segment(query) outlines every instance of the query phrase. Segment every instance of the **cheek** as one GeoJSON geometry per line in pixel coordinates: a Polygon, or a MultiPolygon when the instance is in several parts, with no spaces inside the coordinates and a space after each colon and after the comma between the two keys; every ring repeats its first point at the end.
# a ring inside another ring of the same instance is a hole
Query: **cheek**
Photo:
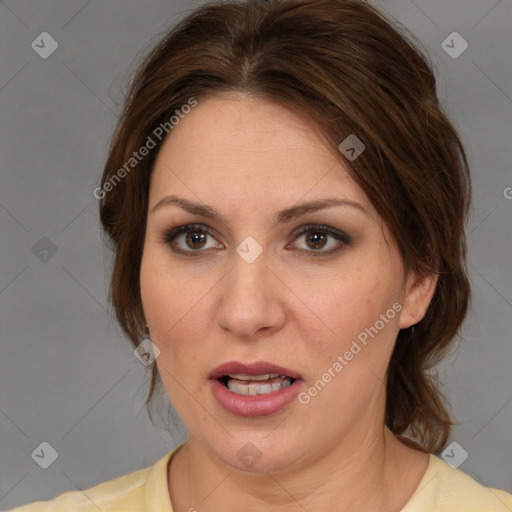
{"type": "Polygon", "coordinates": [[[189,409],[190,393],[197,394],[197,380],[188,378],[189,375],[200,375],[204,370],[199,341],[201,328],[196,320],[202,317],[200,310],[201,298],[196,288],[178,277],[179,273],[168,270],[164,263],[157,263],[157,258],[148,251],[143,258],[140,275],[141,296],[146,319],[151,328],[149,339],[161,350],[156,362],[165,391],[173,405],[182,411],[189,409]]]}
{"type": "MultiPolygon", "coordinates": [[[[388,268],[386,272],[364,272],[358,267],[348,275],[331,281],[321,295],[317,291],[316,300],[312,309],[319,312],[325,326],[324,337],[310,344],[311,356],[315,355],[318,364],[317,372],[323,372],[340,355],[352,366],[360,369],[371,368],[380,375],[385,368],[392,351],[398,330],[399,314],[401,307],[400,282],[388,268]]],[[[311,327],[304,326],[305,332],[313,332],[311,327]]],[[[310,317],[310,324],[319,322],[310,317]]]]}
{"type": "Polygon", "coordinates": [[[140,277],[141,298],[146,316],[152,327],[160,332],[165,326],[168,330],[186,314],[190,287],[186,287],[179,273],[174,270],[166,257],[165,252],[158,248],[154,248],[150,246],[144,251],[141,264],[140,277]]]}
{"type": "MultiPolygon", "coordinates": [[[[368,411],[369,405],[378,396],[383,396],[386,371],[393,350],[398,328],[400,304],[399,285],[392,280],[384,280],[380,274],[361,273],[352,273],[351,278],[339,279],[336,284],[329,287],[328,293],[324,293],[322,303],[325,322],[329,328],[326,335],[318,341],[307,340],[307,359],[314,362],[312,368],[311,379],[306,390],[306,398],[310,399],[313,406],[323,411],[344,411],[345,418],[340,422],[339,415],[328,413],[325,422],[326,431],[341,429],[341,425],[347,425],[368,411]]],[[[303,325],[304,332],[312,330],[303,325]]]]}
{"type": "Polygon", "coordinates": [[[346,334],[354,334],[353,329],[366,327],[374,323],[380,313],[384,313],[397,296],[396,287],[382,279],[378,272],[365,272],[360,269],[356,269],[329,281],[322,291],[318,290],[315,306],[319,311],[324,311],[335,332],[341,335],[346,334]]]}
{"type": "Polygon", "coordinates": [[[163,357],[156,362],[160,365],[164,363],[167,368],[184,368],[185,363],[188,368],[194,364],[200,353],[201,343],[204,339],[204,333],[209,331],[204,324],[208,319],[205,308],[209,304],[207,291],[210,287],[205,286],[204,282],[196,280],[191,276],[173,268],[162,254],[156,251],[146,251],[141,264],[140,279],[141,295],[145,316],[151,328],[151,339],[160,350],[163,357]]]}

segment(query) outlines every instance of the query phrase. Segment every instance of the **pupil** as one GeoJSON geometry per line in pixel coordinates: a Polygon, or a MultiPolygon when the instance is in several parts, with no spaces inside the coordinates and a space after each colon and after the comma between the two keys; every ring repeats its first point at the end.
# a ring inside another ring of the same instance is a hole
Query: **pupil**
{"type": "Polygon", "coordinates": [[[308,244],[311,248],[317,249],[321,248],[325,246],[326,238],[325,234],[320,232],[315,232],[307,238],[308,244]]]}
{"type": "Polygon", "coordinates": [[[187,235],[186,240],[188,246],[195,249],[202,247],[204,244],[206,237],[207,236],[203,233],[199,232],[189,232],[187,235]]]}

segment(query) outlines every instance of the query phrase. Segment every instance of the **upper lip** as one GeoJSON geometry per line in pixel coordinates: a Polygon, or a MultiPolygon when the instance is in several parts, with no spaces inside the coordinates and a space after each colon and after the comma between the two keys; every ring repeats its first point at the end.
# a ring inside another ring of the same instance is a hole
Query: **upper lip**
{"type": "Polygon", "coordinates": [[[218,379],[224,376],[232,374],[241,374],[253,376],[268,374],[276,374],[297,379],[301,378],[301,375],[297,372],[287,368],[265,361],[257,361],[245,364],[237,361],[232,361],[221,364],[212,370],[209,375],[209,379],[218,379]]]}

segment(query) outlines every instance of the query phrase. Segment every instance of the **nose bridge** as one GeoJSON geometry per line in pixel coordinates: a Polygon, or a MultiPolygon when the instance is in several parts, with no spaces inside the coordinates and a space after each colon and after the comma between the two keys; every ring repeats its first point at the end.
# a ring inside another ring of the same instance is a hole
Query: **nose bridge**
{"type": "Polygon", "coordinates": [[[255,257],[255,247],[251,245],[251,240],[239,245],[233,259],[233,265],[225,280],[219,314],[219,323],[221,327],[243,337],[250,337],[262,328],[275,328],[283,321],[284,317],[280,300],[276,293],[276,288],[271,281],[275,278],[267,267],[267,255],[262,252],[255,257]]]}
{"type": "MultiPolygon", "coordinates": [[[[246,261],[244,257],[237,254],[234,258],[232,271],[229,274],[225,291],[225,301],[233,300],[234,304],[240,311],[251,308],[256,308],[261,309],[264,299],[269,293],[268,287],[269,273],[267,266],[266,255],[262,254],[253,261],[246,261]]],[[[255,313],[256,309],[252,309],[255,313]]]]}

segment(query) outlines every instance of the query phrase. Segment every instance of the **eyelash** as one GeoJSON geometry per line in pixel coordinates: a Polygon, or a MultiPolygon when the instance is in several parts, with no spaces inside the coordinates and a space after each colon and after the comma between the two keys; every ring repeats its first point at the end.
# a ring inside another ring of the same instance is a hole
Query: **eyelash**
{"type": "MultiPolygon", "coordinates": [[[[318,250],[296,249],[310,254],[314,257],[325,257],[330,256],[338,252],[345,247],[350,246],[351,242],[351,238],[343,232],[330,228],[327,226],[313,224],[311,225],[301,226],[300,231],[297,231],[292,235],[293,241],[306,234],[312,232],[316,232],[325,233],[331,236],[340,242],[338,246],[327,251],[318,250]]],[[[195,224],[188,224],[172,228],[165,232],[161,238],[161,241],[170,247],[173,252],[190,257],[200,257],[206,250],[188,250],[184,251],[173,246],[172,242],[179,236],[193,231],[197,231],[208,235],[215,238],[206,226],[195,224]]]]}

